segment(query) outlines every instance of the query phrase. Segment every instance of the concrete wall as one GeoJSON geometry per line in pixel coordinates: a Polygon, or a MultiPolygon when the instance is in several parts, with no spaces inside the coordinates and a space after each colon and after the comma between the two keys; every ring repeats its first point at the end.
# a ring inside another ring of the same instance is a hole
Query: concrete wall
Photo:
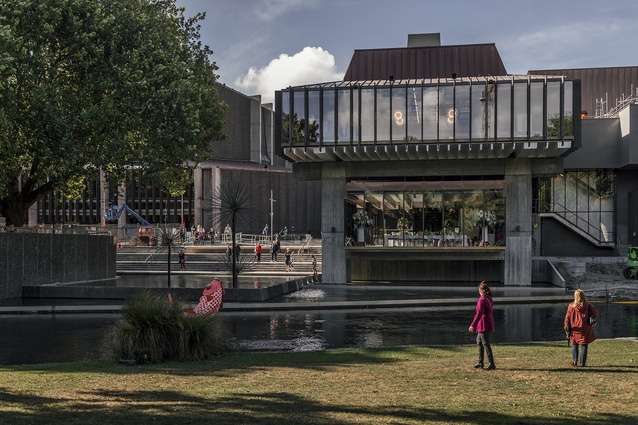
{"type": "Polygon", "coordinates": [[[78,282],[112,278],[116,277],[116,248],[110,236],[24,233],[0,233],[0,299],[17,298],[22,296],[22,286],[44,285],[61,282],[78,282]]]}
{"type": "MultiPolygon", "coordinates": [[[[228,168],[220,168],[213,166],[211,173],[206,168],[195,172],[196,187],[207,188],[203,190],[196,190],[195,225],[203,225],[206,230],[212,226],[212,216],[209,210],[212,191],[218,188],[224,181],[239,182],[243,183],[251,194],[252,206],[247,222],[238,223],[237,231],[250,234],[261,234],[265,224],[270,225],[271,204],[270,199],[272,189],[274,198],[273,209],[273,232],[279,232],[284,226],[288,227],[290,233],[305,235],[308,228],[313,237],[320,237],[322,194],[320,181],[303,182],[296,179],[291,171],[281,170],[277,171],[264,168],[250,168],[246,167],[228,168]]],[[[222,232],[227,223],[219,223],[222,232]]],[[[203,163],[202,167],[211,166],[203,163]]]]}
{"type": "Polygon", "coordinates": [[[597,247],[573,232],[552,218],[544,217],[541,222],[542,235],[540,240],[542,241],[540,250],[541,256],[564,257],[588,256],[595,257],[615,256],[615,251],[613,248],[597,247]]]}

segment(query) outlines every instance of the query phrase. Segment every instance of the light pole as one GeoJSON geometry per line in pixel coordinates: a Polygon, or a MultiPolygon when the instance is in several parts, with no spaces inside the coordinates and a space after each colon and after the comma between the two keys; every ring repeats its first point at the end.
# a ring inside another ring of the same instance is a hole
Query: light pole
{"type": "Polygon", "coordinates": [[[270,199],[270,222],[271,244],[274,240],[273,236],[274,224],[274,202],[276,202],[273,197],[273,190],[271,190],[270,199]]]}

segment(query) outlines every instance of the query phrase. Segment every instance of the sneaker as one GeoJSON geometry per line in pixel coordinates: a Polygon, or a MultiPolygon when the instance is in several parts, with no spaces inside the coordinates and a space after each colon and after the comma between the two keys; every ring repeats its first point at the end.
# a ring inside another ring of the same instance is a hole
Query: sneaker
{"type": "Polygon", "coordinates": [[[496,368],[494,364],[492,363],[490,363],[486,368],[486,370],[495,370],[496,368]]]}
{"type": "Polygon", "coordinates": [[[585,367],[585,364],[579,364],[578,367],[585,367]]]}
{"type": "Polygon", "coordinates": [[[572,361],[571,364],[574,368],[575,367],[577,366],[577,362],[576,361],[572,361]]]}
{"type": "Polygon", "coordinates": [[[481,364],[480,362],[476,364],[472,367],[479,369],[483,369],[484,366],[482,362],[481,364]]]}

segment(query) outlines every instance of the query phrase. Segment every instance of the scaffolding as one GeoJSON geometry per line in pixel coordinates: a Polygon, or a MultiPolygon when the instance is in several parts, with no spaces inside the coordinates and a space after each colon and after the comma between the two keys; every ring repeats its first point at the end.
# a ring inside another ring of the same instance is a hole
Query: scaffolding
{"type": "Polygon", "coordinates": [[[615,106],[609,109],[609,104],[608,95],[606,94],[604,99],[602,98],[596,98],[596,109],[595,118],[607,118],[616,117],[620,111],[626,107],[631,104],[638,104],[638,89],[634,89],[632,84],[630,95],[626,97],[624,92],[619,99],[616,99],[615,106]]]}

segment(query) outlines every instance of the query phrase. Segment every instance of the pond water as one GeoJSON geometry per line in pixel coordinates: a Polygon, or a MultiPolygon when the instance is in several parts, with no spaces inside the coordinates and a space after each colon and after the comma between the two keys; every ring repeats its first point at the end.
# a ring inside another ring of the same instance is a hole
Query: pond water
{"type": "MultiPolygon", "coordinates": [[[[253,351],[302,351],[347,348],[371,348],[413,345],[454,345],[473,344],[475,339],[467,330],[474,313],[474,306],[461,305],[457,307],[411,308],[372,310],[316,310],[268,312],[244,312],[222,311],[219,315],[231,333],[238,349],[253,351]]],[[[0,315],[0,364],[18,364],[91,360],[99,358],[101,341],[107,329],[119,320],[119,314],[59,314],[55,315],[0,315]]],[[[565,341],[562,325],[567,304],[499,305],[495,296],[495,315],[496,330],[492,338],[493,344],[537,341],[565,341]]],[[[596,302],[602,316],[595,330],[598,338],[638,337],[638,304],[620,304],[596,302]]],[[[349,286],[330,286],[314,285],[280,299],[279,302],[313,302],[319,299],[328,300],[350,298],[360,299],[366,294],[382,291],[392,294],[388,288],[360,288],[349,286]]],[[[466,297],[465,292],[449,288],[428,288],[429,292],[442,291],[448,295],[456,293],[466,297]]],[[[405,289],[408,295],[423,289],[405,289]]]]}

